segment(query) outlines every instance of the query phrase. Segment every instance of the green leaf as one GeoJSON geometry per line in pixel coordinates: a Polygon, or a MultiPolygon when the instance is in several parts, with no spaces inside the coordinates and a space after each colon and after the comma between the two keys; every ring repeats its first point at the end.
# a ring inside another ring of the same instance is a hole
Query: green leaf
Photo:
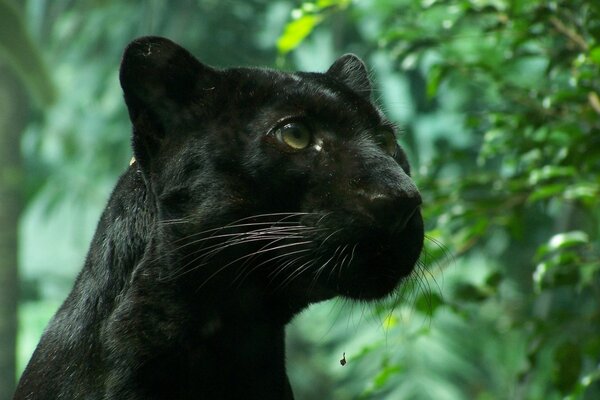
{"type": "Polygon", "coordinates": [[[549,250],[558,250],[589,243],[589,238],[588,234],[582,231],[572,231],[554,235],[549,241],[549,250]]]}
{"type": "Polygon", "coordinates": [[[456,286],[455,291],[454,298],[459,300],[471,302],[480,302],[485,300],[489,297],[491,293],[486,291],[485,288],[479,287],[471,283],[461,282],[456,286]]]}
{"type": "Polygon", "coordinates": [[[548,263],[546,262],[542,262],[537,265],[535,270],[533,274],[533,281],[538,292],[541,291],[543,285],[542,284],[550,268],[548,263]]]}
{"type": "Polygon", "coordinates": [[[438,92],[439,86],[445,74],[446,70],[444,66],[439,65],[435,65],[430,68],[428,76],[427,85],[427,95],[430,99],[436,96],[437,92],[438,92]]]}
{"type": "Polygon", "coordinates": [[[539,188],[537,188],[530,194],[527,201],[532,203],[541,200],[547,199],[558,195],[564,193],[566,185],[558,183],[557,184],[545,185],[539,188]]]}
{"type": "Polygon", "coordinates": [[[393,375],[396,375],[402,371],[401,367],[397,365],[391,365],[389,366],[385,366],[375,377],[373,381],[373,385],[375,390],[382,388],[388,381],[393,375]]]}
{"type": "Polygon", "coordinates": [[[599,46],[591,49],[589,55],[590,60],[596,64],[600,65],[600,46],[599,46]]]}
{"type": "Polygon", "coordinates": [[[316,6],[321,9],[323,9],[331,7],[346,8],[347,7],[351,4],[351,0],[317,0],[316,2],[316,6]]]}
{"type": "Polygon", "coordinates": [[[554,363],[553,380],[560,391],[564,394],[571,392],[576,386],[581,371],[582,363],[582,356],[580,347],[576,344],[571,342],[567,342],[560,345],[554,352],[554,363]]]}
{"type": "Polygon", "coordinates": [[[580,281],[581,285],[593,287],[599,281],[600,269],[600,260],[590,263],[586,263],[582,264],[579,268],[581,276],[580,277],[580,281]]]}
{"type": "Polygon", "coordinates": [[[282,35],[280,37],[277,42],[277,49],[280,54],[285,54],[295,49],[314,29],[323,19],[322,15],[305,14],[287,24],[282,35]]]}
{"type": "Polygon", "coordinates": [[[442,298],[438,293],[428,291],[421,294],[416,300],[414,304],[416,309],[425,315],[430,317],[434,315],[436,310],[445,303],[442,298]]]}
{"type": "Polygon", "coordinates": [[[590,182],[579,182],[575,184],[568,187],[564,194],[564,198],[570,200],[595,201],[598,197],[600,193],[600,185],[590,182]]]}
{"type": "Polygon", "coordinates": [[[566,167],[558,166],[547,165],[541,168],[531,171],[529,178],[529,182],[531,185],[535,185],[541,182],[557,178],[571,178],[575,177],[577,172],[575,167],[570,166],[566,167]]]}

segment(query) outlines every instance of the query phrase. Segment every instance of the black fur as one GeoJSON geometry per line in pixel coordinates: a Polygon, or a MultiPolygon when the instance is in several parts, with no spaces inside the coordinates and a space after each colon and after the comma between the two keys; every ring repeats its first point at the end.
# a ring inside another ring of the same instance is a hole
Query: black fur
{"type": "Polygon", "coordinates": [[[133,127],[133,148],[136,161],[121,177],[100,220],[84,266],[68,298],[48,326],[18,386],[15,399],[285,399],[293,398],[285,371],[284,326],[308,304],[338,296],[368,301],[388,296],[412,270],[422,249],[423,235],[419,193],[412,182],[406,157],[393,138],[393,127],[370,101],[371,86],[364,64],[353,55],[342,56],[326,73],[285,73],[264,69],[237,68],[218,71],[202,64],[182,48],[164,38],[148,37],[136,40],[125,49],[120,77],[133,127]]]}

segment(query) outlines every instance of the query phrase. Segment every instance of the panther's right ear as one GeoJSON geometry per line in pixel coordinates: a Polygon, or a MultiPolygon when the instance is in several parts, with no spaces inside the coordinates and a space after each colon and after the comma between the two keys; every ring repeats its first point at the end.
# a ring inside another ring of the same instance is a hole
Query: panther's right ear
{"type": "Polygon", "coordinates": [[[370,100],[372,89],[372,85],[370,80],[368,71],[366,66],[360,58],[353,54],[345,54],[336,60],[327,71],[326,74],[338,80],[368,100],[370,100]]]}
{"type": "Polygon", "coordinates": [[[157,37],[142,37],[130,43],[124,51],[120,71],[120,80],[133,128],[133,143],[135,158],[143,166],[148,163],[159,150],[167,134],[174,134],[181,125],[185,123],[185,116],[190,114],[192,107],[196,110],[198,106],[209,107],[213,101],[214,91],[218,77],[217,71],[201,63],[186,50],[168,39],[157,37]]]}

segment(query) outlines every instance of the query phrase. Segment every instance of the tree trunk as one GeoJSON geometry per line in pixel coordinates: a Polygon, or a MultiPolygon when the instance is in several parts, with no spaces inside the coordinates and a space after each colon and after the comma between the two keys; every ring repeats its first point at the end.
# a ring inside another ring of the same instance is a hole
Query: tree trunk
{"type": "Polygon", "coordinates": [[[28,102],[25,91],[20,82],[8,67],[0,63],[0,289],[0,400],[6,400],[11,399],[15,386],[16,362],[16,340],[18,323],[17,316],[18,290],[18,262],[17,258],[18,250],[17,241],[19,217],[23,206],[23,181],[24,175],[21,162],[20,141],[22,131],[26,124],[29,108],[28,102]]]}

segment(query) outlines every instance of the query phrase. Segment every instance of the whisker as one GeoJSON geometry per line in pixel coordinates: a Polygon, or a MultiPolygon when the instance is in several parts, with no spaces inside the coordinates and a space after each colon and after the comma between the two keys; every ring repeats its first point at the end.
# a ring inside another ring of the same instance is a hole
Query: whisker
{"type": "Polygon", "coordinates": [[[159,224],[162,225],[167,225],[185,223],[190,223],[191,221],[192,220],[188,217],[186,218],[180,218],[165,220],[158,221],[159,224]]]}
{"type": "Polygon", "coordinates": [[[304,272],[307,270],[314,264],[314,260],[309,260],[303,264],[299,267],[293,272],[289,275],[281,282],[280,287],[282,289],[286,286],[288,286],[297,278],[304,272]]]}
{"type": "Polygon", "coordinates": [[[333,232],[329,235],[320,243],[319,248],[323,246],[324,243],[334,235],[343,230],[343,228],[341,228],[333,232]]]}
{"type": "MultiPolygon", "coordinates": [[[[298,229],[303,228],[311,228],[309,227],[303,226],[298,222],[255,222],[257,223],[252,223],[229,225],[224,226],[203,231],[194,233],[178,239],[171,242],[174,244],[179,242],[188,240],[194,237],[204,235],[208,233],[213,232],[213,234],[208,236],[202,239],[207,240],[216,237],[221,237],[221,235],[216,235],[218,231],[221,231],[227,229],[243,228],[257,226],[267,226],[271,228],[277,228],[281,229],[290,228],[294,228],[298,229]],[[293,225],[289,227],[285,226],[275,226],[278,224],[286,224],[293,225]]],[[[256,229],[243,232],[247,232],[260,231],[260,229],[256,229]]],[[[235,232],[230,234],[236,234],[235,232]]]]}
{"type": "Polygon", "coordinates": [[[264,229],[249,231],[216,235],[194,240],[187,243],[176,248],[174,251],[178,251],[190,246],[197,245],[203,242],[222,238],[235,237],[271,237],[286,236],[290,237],[299,236],[301,232],[311,231],[312,228],[308,227],[294,227],[290,228],[284,232],[284,228],[280,227],[276,231],[269,229],[264,229]]]}
{"type": "Polygon", "coordinates": [[[210,251],[202,253],[179,268],[175,272],[176,274],[169,278],[176,279],[199,268],[204,265],[205,265],[206,261],[215,255],[226,249],[236,245],[263,241],[267,240],[276,241],[288,238],[284,236],[274,239],[271,237],[240,237],[234,240],[230,240],[213,245],[193,253],[190,256],[197,254],[203,250],[206,250],[212,248],[210,251]],[[198,262],[198,261],[204,259],[204,261],[192,268],[186,270],[187,267],[198,262]],[[185,270],[178,274],[176,273],[183,270],[185,270]]]}
{"type": "Polygon", "coordinates": [[[329,280],[331,280],[332,277],[335,272],[339,265],[340,267],[339,260],[340,258],[349,245],[347,243],[339,252],[337,258],[336,256],[336,261],[334,265],[334,266],[330,272],[329,276],[329,280]]]}
{"type": "MultiPolygon", "coordinates": [[[[252,231],[218,235],[206,239],[207,240],[221,237],[224,238],[226,237],[231,238],[224,242],[219,242],[212,245],[203,247],[190,254],[186,255],[183,259],[190,257],[199,252],[204,250],[208,254],[210,250],[217,248],[223,245],[223,243],[233,243],[237,241],[244,241],[255,238],[268,239],[302,238],[306,236],[307,233],[311,233],[318,232],[318,229],[309,227],[293,227],[286,233],[282,230],[275,232],[263,229],[252,231]]],[[[199,239],[190,243],[196,245],[206,240],[199,239]]],[[[188,245],[186,245],[177,248],[179,251],[188,245]]]]}
{"type": "MultiPolygon", "coordinates": [[[[348,256],[351,256],[352,259],[353,255],[353,252],[355,248],[355,246],[354,245],[352,252],[351,250],[351,254],[346,254],[342,260],[340,264],[340,266],[338,274],[338,278],[341,279],[342,275],[342,270],[343,270],[346,259],[348,259],[348,256]]],[[[343,251],[345,251],[348,246],[347,244],[343,251]]],[[[348,263],[346,267],[350,264],[348,263]]]]}
{"type": "Polygon", "coordinates": [[[284,248],[310,243],[310,241],[302,241],[304,242],[299,242],[286,244],[270,248],[265,249],[242,256],[230,262],[219,268],[206,279],[197,289],[198,290],[200,289],[214,277],[229,266],[248,257],[252,257],[259,253],[265,253],[271,251],[278,250],[284,248]]]}
{"type": "MultiPolygon", "coordinates": [[[[173,244],[188,240],[193,237],[211,232],[213,232],[213,234],[207,237],[188,242],[174,248],[156,257],[153,261],[168,257],[189,246],[196,245],[202,242],[208,241],[212,239],[233,237],[247,234],[251,236],[253,231],[255,235],[267,234],[265,233],[270,232],[275,228],[278,230],[286,230],[290,234],[294,231],[308,231],[315,228],[303,226],[296,223],[288,223],[293,226],[274,226],[272,225],[278,222],[263,222],[259,223],[252,223],[246,224],[230,225],[229,228],[239,227],[254,226],[258,224],[261,226],[265,225],[269,228],[262,228],[251,231],[246,231],[242,232],[217,234],[219,230],[228,229],[228,227],[226,226],[215,228],[195,233],[171,242],[173,244]]],[[[204,247],[203,250],[207,250],[221,244],[219,243],[208,247],[204,247]]]]}
{"type": "MultiPolygon", "coordinates": [[[[269,241],[264,247],[268,247],[279,241],[293,239],[297,240],[326,229],[312,226],[304,226],[298,221],[289,221],[290,218],[309,215],[316,215],[320,213],[300,212],[283,212],[275,213],[258,214],[238,219],[226,225],[205,230],[177,239],[171,243],[183,243],[159,257],[165,257],[175,254],[190,246],[201,246],[196,250],[183,256],[182,261],[188,260],[186,263],[171,273],[167,279],[176,279],[205,265],[209,259],[229,248],[236,245],[262,241],[269,241]],[[239,229],[253,228],[242,232],[227,233],[223,230],[239,229]],[[275,221],[261,221],[261,219],[275,217],[280,218],[275,221]],[[205,245],[218,240],[216,244],[205,245]],[[259,221],[246,222],[252,219],[259,221]],[[187,268],[195,264],[194,268],[187,268]]],[[[244,260],[243,268],[254,257],[262,253],[262,248],[260,250],[241,257],[233,262],[244,260]]],[[[192,222],[184,218],[162,221],[163,225],[188,222],[192,222]]],[[[237,278],[243,281],[249,273],[255,270],[255,265],[251,270],[237,278]]],[[[319,222],[324,218],[329,214],[320,214],[319,222]]],[[[220,271],[230,264],[227,264],[216,271],[220,271]]]]}
{"type": "MultiPolygon", "coordinates": [[[[339,245],[332,255],[322,266],[318,268],[313,279],[313,282],[309,288],[309,292],[312,292],[320,276],[324,271],[328,264],[334,259],[336,254],[339,249],[339,245]]],[[[343,230],[340,228],[329,235],[320,243],[319,248],[329,239],[337,233],[343,230]]]]}
{"type": "MultiPolygon", "coordinates": [[[[244,279],[245,279],[255,271],[259,268],[264,265],[272,262],[280,258],[289,257],[289,256],[310,251],[310,249],[303,249],[283,254],[277,255],[266,260],[265,260],[258,264],[254,266],[248,271],[245,272],[241,281],[240,282],[240,286],[244,279]]],[[[239,276],[234,279],[234,283],[239,277],[239,276]]],[[[302,257],[299,257],[291,261],[293,261],[302,257]]],[[[268,275],[270,276],[274,273],[272,272],[268,275]]]]}
{"type": "MultiPolygon", "coordinates": [[[[242,222],[254,219],[268,218],[275,217],[283,217],[278,220],[273,221],[269,221],[266,223],[277,222],[281,222],[285,221],[290,218],[297,216],[311,215],[317,213],[303,212],[277,212],[279,213],[274,213],[256,214],[237,219],[226,224],[225,225],[207,230],[208,231],[221,228],[239,224],[242,222]]],[[[193,223],[194,220],[190,218],[188,222],[193,223]]],[[[182,219],[183,222],[186,219],[182,219]]]]}
{"type": "MultiPolygon", "coordinates": [[[[278,275],[285,271],[289,266],[303,259],[306,255],[301,255],[301,256],[294,258],[293,259],[288,261],[281,265],[277,266],[274,270],[269,273],[268,277],[270,278],[269,281],[271,283],[276,279],[278,275]]],[[[309,248],[305,250],[309,251],[309,248]]]]}

